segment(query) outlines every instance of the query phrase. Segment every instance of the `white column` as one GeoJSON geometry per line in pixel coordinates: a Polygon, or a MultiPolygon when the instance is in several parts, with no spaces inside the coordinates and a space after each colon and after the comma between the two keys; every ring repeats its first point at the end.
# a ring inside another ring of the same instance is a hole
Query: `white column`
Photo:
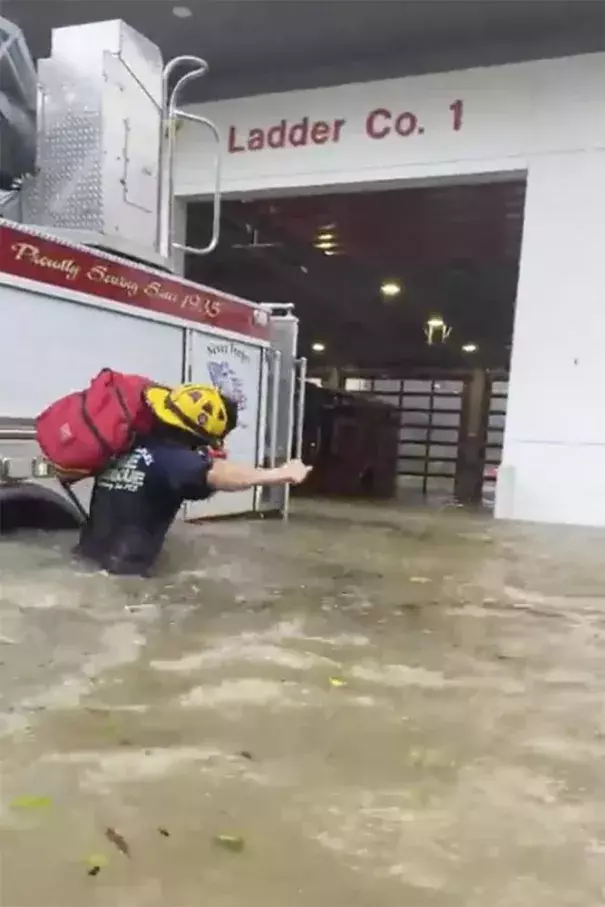
{"type": "Polygon", "coordinates": [[[530,162],[503,457],[496,499],[496,517],[584,525],[605,526],[605,149],[542,156],[530,162]]]}

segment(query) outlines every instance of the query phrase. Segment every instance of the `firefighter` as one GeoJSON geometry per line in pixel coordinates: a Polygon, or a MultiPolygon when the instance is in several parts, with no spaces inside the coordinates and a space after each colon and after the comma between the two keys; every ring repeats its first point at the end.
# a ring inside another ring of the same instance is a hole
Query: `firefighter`
{"type": "Polygon", "coordinates": [[[193,384],[175,388],[151,387],[145,391],[146,401],[154,416],[154,425],[149,433],[137,438],[129,452],[112,464],[95,479],[89,517],[81,532],[76,553],[112,574],[148,576],[161,550],[167,533],[183,502],[206,500],[218,491],[235,492],[258,486],[296,485],[304,481],[311,469],[298,460],[292,460],[277,468],[265,469],[229,462],[216,456],[227,436],[237,426],[237,405],[213,387],[193,384]]]}

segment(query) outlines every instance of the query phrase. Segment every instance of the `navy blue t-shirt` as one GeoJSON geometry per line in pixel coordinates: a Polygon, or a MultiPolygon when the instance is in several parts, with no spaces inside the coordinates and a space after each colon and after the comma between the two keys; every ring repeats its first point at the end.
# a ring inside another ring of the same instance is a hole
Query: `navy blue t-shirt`
{"type": "Polygon", "coordinates": [[[194,451],[165,440],[152,440],[147,438],[95,479],[89,520],[82,530],[77,552],[112,573],[128,575],[146,575],[159,554],[169,529],[184,501],[205,500],[213,494],[207,482],[207,475],[213,461],[206,451],[194,451]]]}

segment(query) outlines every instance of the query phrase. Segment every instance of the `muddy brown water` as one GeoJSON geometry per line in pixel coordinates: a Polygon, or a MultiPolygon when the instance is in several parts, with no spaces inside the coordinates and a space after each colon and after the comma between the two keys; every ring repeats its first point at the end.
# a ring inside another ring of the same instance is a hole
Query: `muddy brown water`
{"type": "Polygon", "coordinates": [[[378,507],[305,503],[286,527],[276,522],[180,526],[171,538],[157,579],[126,581],[86,572],[69,562],[72,535],[26,534],[0,543],[0,904],[4,907],[503,907],[590,907],[605,904],[605,535],[596,531],[509,526],[453,509],[435,513],[378,507]]]}

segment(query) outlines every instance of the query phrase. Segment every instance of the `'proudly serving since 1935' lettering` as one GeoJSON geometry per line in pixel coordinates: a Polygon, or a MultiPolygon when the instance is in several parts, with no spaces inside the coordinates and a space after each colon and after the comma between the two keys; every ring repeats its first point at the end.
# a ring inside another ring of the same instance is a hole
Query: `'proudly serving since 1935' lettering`
{"type": "Polygon", "coordinates": [[[95,251],[33,235],[18,227],[0,225],[0,283],[16,278],[87,295],[105,303],[120,303],[254,337],[263,338],[267,336],[267,318],[256,317],[263,312],[247,301],[168,275],[128,262],[123,262],[95,251]]]}

